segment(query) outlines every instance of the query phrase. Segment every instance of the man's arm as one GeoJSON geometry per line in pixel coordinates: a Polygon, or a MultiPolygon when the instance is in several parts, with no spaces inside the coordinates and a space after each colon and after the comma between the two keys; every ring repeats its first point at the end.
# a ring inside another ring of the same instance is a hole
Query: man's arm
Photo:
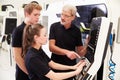
{"type": "Polygon", "coordinates": [[[55,45],[55,41],[56,40],[53,39],[49,40],[49,47],[50,51],[57,54],[58,52],[59,54],[57,55],[66,55],[66,54],[68,50],[64,49],[61,48],[55,45]]]}
{"type": "Polygon", "coordinates": [[[90,40],[90,36],[89,34],[86,38],[85,42],[83,46],[77,46],[76,50],[78,54],[82,57],[83,56],[87,53],[87,50],[88,44],[90,40]]]}
{"type": "Polygon", "coordinates": [[[13,48],[13,53],[16,64],[18,65],[21,70],[27,74],[28,74],[27,69],[26,69],[24,60],[21,55],[22,51],[22,48],[14,47],[13,48]]]}
{"type": "Polygon", "coordinates": [[[86,53],[87,51],[86,47],[82,46],[77,46],[77,50],[76,51],[79,55],[79,56],[83,57],[86,53]]]}
{"type": "Polygon", "coordinates": [[[52,39],[50,40],[49,41],[49,47],[50,51],[56,54],[61,55],[65,55],[69,58],[72,59],[74,59],[80,56],[74,51],[72,51],[65,49],[61,48],[55,45],[55,41],[56,40],[52,39]]]}

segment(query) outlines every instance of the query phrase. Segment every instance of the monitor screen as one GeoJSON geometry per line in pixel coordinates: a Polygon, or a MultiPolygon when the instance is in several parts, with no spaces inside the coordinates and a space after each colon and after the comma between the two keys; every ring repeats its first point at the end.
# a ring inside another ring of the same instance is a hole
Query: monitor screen
{"type": "Polygon", "coordinates": [[[5,34],[11,34],[14,29],[17,25],[17,19],[15,18],[6,18],[5,21],[5,34]]]}

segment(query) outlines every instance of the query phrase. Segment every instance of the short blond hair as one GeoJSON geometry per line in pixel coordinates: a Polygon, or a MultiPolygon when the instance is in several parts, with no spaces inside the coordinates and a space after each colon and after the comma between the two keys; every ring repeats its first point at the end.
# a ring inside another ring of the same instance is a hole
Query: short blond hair
{"type": "Polygon", "coordinates": [[[24,9],[24,13],[26,13],[31,14],[34,9],[41,10],[42,10],[42,7],[38,4],[34,3],[30,3],[26,5],[25,5],[24,9]]]}

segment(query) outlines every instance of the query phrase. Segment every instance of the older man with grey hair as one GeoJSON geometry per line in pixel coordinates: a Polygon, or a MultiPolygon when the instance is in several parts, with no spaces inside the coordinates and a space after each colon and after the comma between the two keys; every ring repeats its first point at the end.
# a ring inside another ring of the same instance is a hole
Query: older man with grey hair
{"type": "MultiPolygon", "coordinates": [[[[59,22],[53,23],[50,28],[49,41],[49,48],[52,53],[51,59],[56,62],[62,64],[71,66],[76,64],[76,58],[79,58],[80,56],[84,56],[85,54],[83,50],[83,46],[81,37],[81,33],[79,29],[80,28],[78,28],[72,23],[76,16],[76,14],[77,10],[75,6],[68,4],[66,5],[64,5],[62,9],[61,17],[61,21],[59,22]]],[[[75,78],[73,77],[71,78],[65,80],[72,80],[75,78]]],[[[60,72],[60,71],[59,71],[55,70],[53,71],[60,72]]],[[[65,71],[61,71],[62,72],[67,72],[65,71]]]]}

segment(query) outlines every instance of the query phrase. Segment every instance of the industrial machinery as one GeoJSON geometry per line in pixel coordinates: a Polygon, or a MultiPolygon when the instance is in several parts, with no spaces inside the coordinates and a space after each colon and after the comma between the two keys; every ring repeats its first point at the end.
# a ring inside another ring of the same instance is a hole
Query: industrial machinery
{"type": "MultiPolygon", "coordinates": [[[[84,68],[82,74],[79,75],[77,80],[93,80],[94,77],[94,80],[96,80],[95,76],[98,77],[97,74],[97,73],[103,64],[104,60],[106,56],[107,49],[109,42],[109,37],[111,33],[112,26],[112,22],[110,22],[108,18],[104,17],[95,17],[97,18],[93,18],[91,24],[91,28],[89,36],[89,40],[87,45],[87,49],[86,58],[88,59],[86,67],[84,68]]],[[[99,76],[103,74],[102,73],[100,74],[99,75],[99,76]]]]}

